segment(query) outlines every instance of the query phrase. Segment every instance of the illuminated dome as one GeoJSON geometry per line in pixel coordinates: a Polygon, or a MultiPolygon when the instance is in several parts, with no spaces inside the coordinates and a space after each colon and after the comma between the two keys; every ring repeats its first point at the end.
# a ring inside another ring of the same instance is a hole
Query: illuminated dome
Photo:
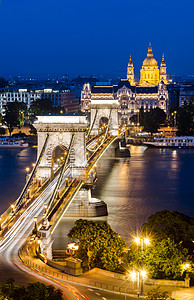
{"type": "Polygon", "coordinates": [[[151,44],[150,44],[148,48],[148,53],[146,58],[143,62],[142,68],[140,71],[140,85],[143,86],[154,86],[158,85],[160,81],[159,74],[159,70],[157,62],[154,58],[153,56],[151,44]]]}
{"type": "Polygon", "coordinates": [[[156,66],[157,68],[158,64],[157,66],[157,61],[155,60],[153,56],[152,49],[151,45],[149,45],[148,52],[147,56],[143,62],[143,66],[156,66]]]}

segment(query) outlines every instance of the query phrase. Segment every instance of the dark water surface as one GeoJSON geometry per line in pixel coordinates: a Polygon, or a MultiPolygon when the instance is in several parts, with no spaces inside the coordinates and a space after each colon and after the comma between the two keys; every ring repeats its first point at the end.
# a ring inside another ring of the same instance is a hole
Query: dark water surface
{"type": "MultiPolygon", "coordinates": [[[[149,149],[145,147],[137,146],[130,146],[131,157],[126,159],[102,158],[99,162],[97,168],[98,179],[91,195],[100,199],[106,202],[108,206],[108,215],[107,220],[113,229],[119,233],[128,243],[136,227],[140,227],[146,220],[148,216],[157,211],[164,209],[175,210],[194,217],[194,180],[193,176],[194,164],[194,150],[180,149],[175,150],[169,149],[149,149]]],[[[18,196],[25,182],[25,177],[26,173],[25,168],[32,165],[35,160],[36,154],[36,149],[29,148],[22,150],[4,150],[0,149],[0,211],[3,212],[18,196]]],[[[66,235],[74,224],[75,218],[63,218],[54,233],[55,240],[54,245],[55,250],[64,248],[67,241],[66,235]]]]}

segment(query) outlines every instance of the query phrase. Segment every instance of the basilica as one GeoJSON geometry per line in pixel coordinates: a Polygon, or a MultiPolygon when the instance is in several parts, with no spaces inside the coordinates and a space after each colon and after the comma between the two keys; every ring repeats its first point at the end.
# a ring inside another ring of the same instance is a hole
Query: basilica
{"type": "Polygon", "coordinates": [[[84,84],[81,94],[81,110],[86,113],[90,111],[90,103],[92,99],[97,100],[109,100],[117,99],[119,103],[119,121],[122,122],[130,123],[130,118],[134,115],[138,115],[140,109],[143,108],[144,111],[149,111],[150,109],[158,107],[162,109],[168,114],[168,101],[169,103],[168,93],[166,85],[168,84],[167,77],[166,69],[166,65],[163,54],[162,59],[159,70],[158,64],[153,55],[152,48],[149,44],[147,56],[143,62],[142,67],[140,71],[140,78],[139,82],[135,81],[134,68],[131,56],[130,57],[127,69],[127,79],[121,79],[117,85],[101,85],[97,84],[94,86],[92,86],[88,83],[84,84]]]}

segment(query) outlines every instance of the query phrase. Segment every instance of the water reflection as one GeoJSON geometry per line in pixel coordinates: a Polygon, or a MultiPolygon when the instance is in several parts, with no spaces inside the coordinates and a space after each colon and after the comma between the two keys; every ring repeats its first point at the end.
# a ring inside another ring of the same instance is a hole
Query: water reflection
{"type": "MultiPolygon", "coordinates": [[[[109,214],[107,218],[108,222],[114,230],[118,232],[128,243],[136,227],[140,227],[146,220],[148,216],[155,212],[163,209],[174,210],[187,214],[194,217],[194,208],[193,201],[194,197],[193,180],[194,158],[194,150],[184,149],[173,150],[169,149],[150,149],[145,147],[135,146],[130,146],[131,157],[126,159],[106,159],[101,159],[97,166],[97,171],[98,179],[92,191],[92,196],[107,202],[109,214]]],[[[2,213],[7,208],[9,204],[14,202],[21,191],[25,181],[26,172],[25,168],[35,161],[36,153],[36,149],[29,148],[21,150],[0,150],[0,187],[1,191],[0,198],[0,209],[2,213]]],[[[74,224],[76,218],[63,218],[62,222],[58,226],[54,234],[54,248],[59,249],[65,249],[67,241],[66,236],[74,224]]]]}

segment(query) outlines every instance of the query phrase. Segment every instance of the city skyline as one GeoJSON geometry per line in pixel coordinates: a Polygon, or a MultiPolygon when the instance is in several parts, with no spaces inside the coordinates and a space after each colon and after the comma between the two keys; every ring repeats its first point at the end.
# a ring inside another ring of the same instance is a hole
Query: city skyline
{"type": "Polygon", "coordinates": [[[147,53],[149,42],[151,42],[153,53],[159,65],[164,54],[167,65],[167,74],[180,76],[193,75],[194,58],[192,54],[194,49],[194,43],[192,37],[193,32],[192,13],[194,6],[193,1],[186,0],[183,8],[182,1],[171,1],[170,3],[165,0],[161,3],[154,1],[147,3],[143,1],[135,2],[122,1],[119,5],[116,1],[96,2],[85,1],[81,3],[77,1],[66,3],[60,0],[56,3],[50,0],[46,1],[16,1],[10,0],[9,3],[3,0],[0,4],[0,24],[2,29],[1,33],[0,68],[0,76],[5,76],[19,74],[72,74],[113,75],[122,77],[126,74],[127,64],[131,54],[135,67],[135,76],[139,76],[139,71],[147,53]]]}

